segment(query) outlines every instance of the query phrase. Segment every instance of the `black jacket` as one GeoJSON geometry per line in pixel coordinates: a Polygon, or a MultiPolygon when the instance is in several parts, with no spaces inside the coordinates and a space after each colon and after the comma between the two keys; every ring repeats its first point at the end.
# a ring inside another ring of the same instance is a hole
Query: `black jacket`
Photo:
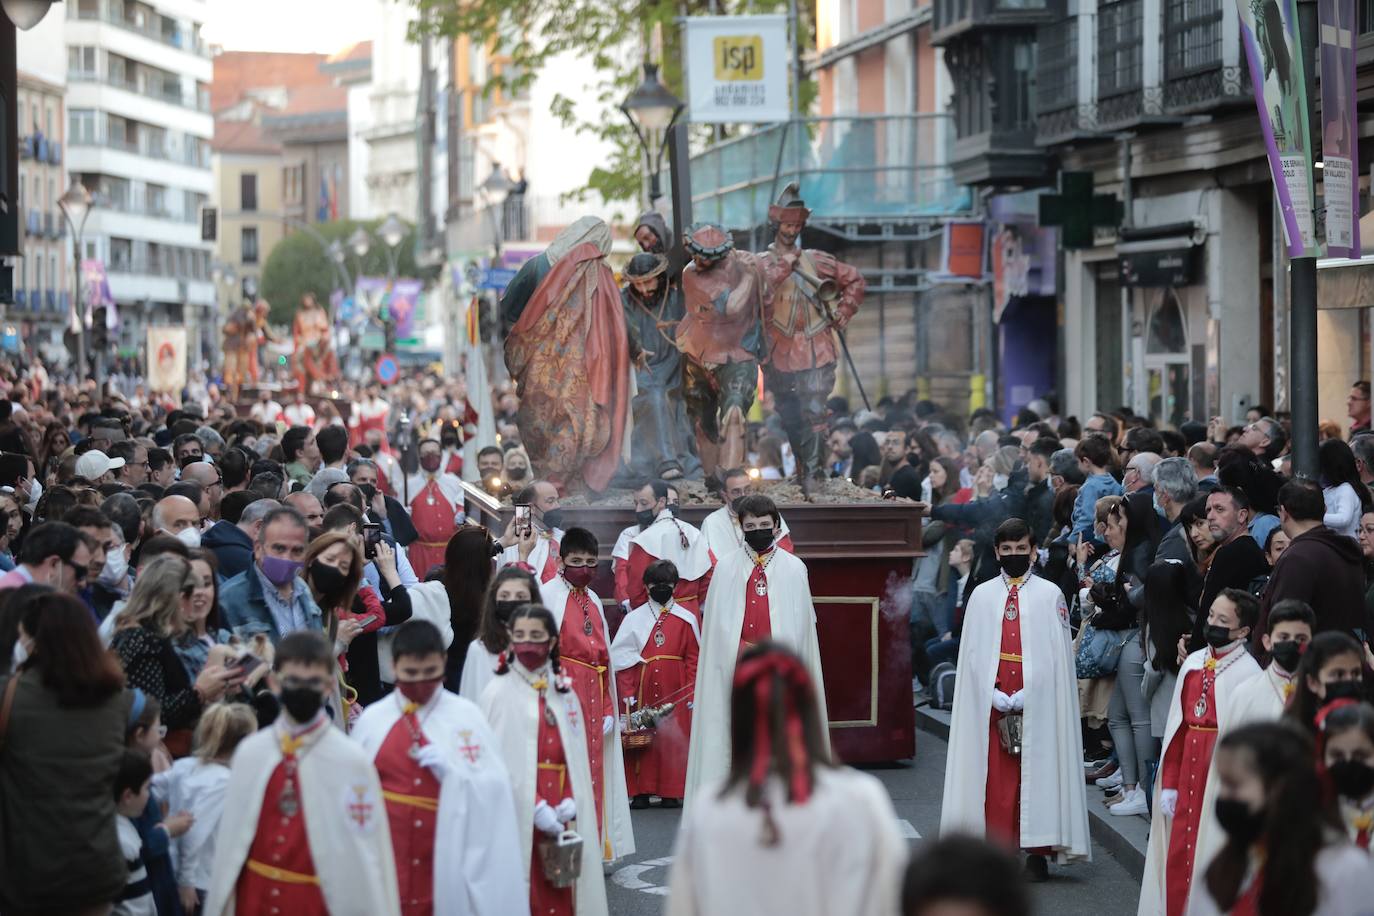
{"type": "Polygon", "coordinates": [[[1355,539],[1321,525],[1294,538],[1275,566],[1263,598],[1259,625],[1255,628],[1254,644],[1259,645],[1259,637],[1265,630],[1269,611],[1277,602],[1287,599],[1299,599],[1311,606],[1316,618],[1315,632],[1338,630],[1357,637],[1364,629],[1365,582],[1362,553],[1355,539]]]}
{"type": "Polygon", "coordinates": [[[220,520],[206,532],[202,539],[202,546],[214,553],[218,563],[218,573],[222,581],[242,573],[253,564],[253,544],[250,536],[236,525],[225,520],[220,520]]]}
{"type": "MultiPolygon", "coordinates": [[[[1252,537],[1245,533],[1233,541],[1218,548],[1213,557],[1204,580],[1190,643],[1190,651],[1197,651],[1206,645],[1204,634],[1208,615],[1212,602],[1221,591],[1228,588],[1247,590],[1254,579],[1268,571],[1269,566],[1262,550],[1252,537]]],[[[1255,634],[1262,632],[1263,614],[1260,625],[1255,628],[1255,634]]]]}

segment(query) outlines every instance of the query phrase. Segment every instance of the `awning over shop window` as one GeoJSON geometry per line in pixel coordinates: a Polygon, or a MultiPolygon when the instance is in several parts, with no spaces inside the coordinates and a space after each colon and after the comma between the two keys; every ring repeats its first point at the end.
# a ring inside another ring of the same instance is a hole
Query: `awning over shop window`
{"type": "Polygon", "coordinates": [[[1201,227],[1193,223],[1180,223],[1152,227],[1134,228],[1122,228],[1117,246],[1123,286],[1142,288],[1184,287],[1198,284],[1201,280],[1202,250],[1205,234],[1201,227]]]}
{"type": "Polygon", "coordinates": [[[1318,260],[1317,289],[1317,304],[1319,309],[1374,308],[1374,246],[1374,212],[1363,216],[1359,222],[1364,255],[1357,259],[1329,258],[1318,260]]]}

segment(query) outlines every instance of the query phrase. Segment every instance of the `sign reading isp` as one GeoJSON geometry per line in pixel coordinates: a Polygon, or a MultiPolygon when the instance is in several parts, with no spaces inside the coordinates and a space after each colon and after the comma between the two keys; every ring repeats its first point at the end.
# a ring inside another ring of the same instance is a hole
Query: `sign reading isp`
{"type": "Polygon", "coordinates": [[[690,120],[700,123],[760,123],[784,121],[790,117],[789,76],[789,59],[787,51],[787,20],[785,15],[760,15],[756,16],[707,16],[686,18],[687,78],[690,120]]]}

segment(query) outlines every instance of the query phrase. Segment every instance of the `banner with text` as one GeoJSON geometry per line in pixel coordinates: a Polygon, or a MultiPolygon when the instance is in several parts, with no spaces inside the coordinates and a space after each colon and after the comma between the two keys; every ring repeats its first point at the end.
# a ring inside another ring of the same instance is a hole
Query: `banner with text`
{"type": "Polygon", "coordinates": [[[1355,39],[1358,26],[1355,0],[1318,0],[1322,113],[1323,182],[1327,252],[1332,257],[1359,258],[1361,254],[1359,219],[1358,145],[1356,115],[1356,66],[1355,39]]]}
{"type": "Polygon", "coordinates": [[[754,123],[787,121],[790,117],[789,72],[791,57],[788,50],[787,19],[786,15],[745,15],[741,16],[699,16],[685,18],[688,102],[690,121],[701,123],[754,123]]]}
{"type": "Polygon", "coordinates": [[[1313,170],[1303,63],[1299,48],[1296,0],[1236,0],[1243,42],[1256,99],[1258,114],[1272,175],[1283,218],[1288,257],[1317,256],[1319,252],[1314,225],[1313,170]]]}

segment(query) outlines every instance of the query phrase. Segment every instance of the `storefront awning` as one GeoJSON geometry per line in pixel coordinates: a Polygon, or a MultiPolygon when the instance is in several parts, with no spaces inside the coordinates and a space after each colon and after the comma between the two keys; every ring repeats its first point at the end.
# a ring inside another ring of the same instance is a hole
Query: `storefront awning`
{"type": "Polygon", "coordinates": [[[1361,217],[1360,228],[1363,256],[1355,259],[1337,258],[1324,258],[1317,261],[1317,304],[1319,309],[1345,309],[1374,307],[1374,211],[1361,217]]]}
{"type": "Polygon", "coordinates": [[[1202,262],[1201,249],[1205,234],[1201,227],[1193,223],[1180,223],[1144,228],[1123,228],[1116,248],[1120,262],[1123,285],[1130,287],[1182,287],[1199,283],[1202,262]]]}

